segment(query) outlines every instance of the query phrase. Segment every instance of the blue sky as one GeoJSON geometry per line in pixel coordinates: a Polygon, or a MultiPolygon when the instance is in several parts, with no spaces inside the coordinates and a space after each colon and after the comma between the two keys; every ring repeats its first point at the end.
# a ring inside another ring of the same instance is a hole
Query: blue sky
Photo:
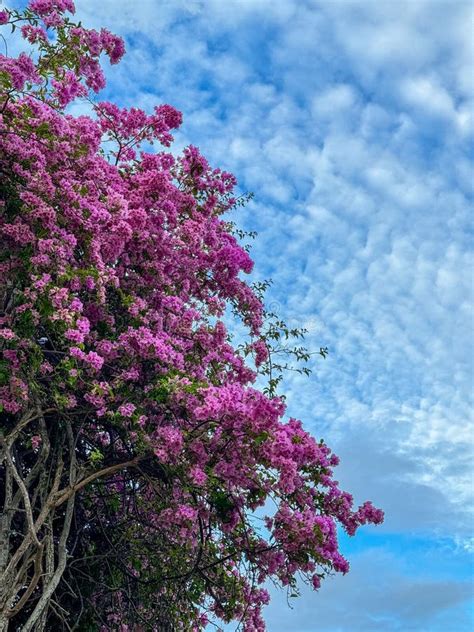
{"type": "Polygon", "coordinates": [[[329,579],[317,595],[305,589],[289,611],[284,594],[276,593],[266,615],[269,632],[468,631],[474,625],[468,599],[472,593],[472,384],[472,275],[473,5],[467,2],[439,1],[183,0],[165,1],[77,0],[78,14],[87,26],[105,26],[126,38],[128,53],[122,64],[109,70],[107,96],[124,106],[169,103],[183,111],[184,123],[176,143],[198,145],[211,162],[235,173],[243,190],[255,192],[255,200],[236,218],[242,227],[260,232],[253,250],[257,277],[275,281],[268,300],[289,323],[307,327],[309,347],[329,346],[328,360],[315,359],[311,380],[293,377],[285,382],[290,414],[301,418],[314,434],[325,439],[340,456],[339,479],[359,502],[370,498],[387,512],[383,528],[366,528],[355,539],[343,538],[342,545],[352,565],[349,576],[329,579]]]}

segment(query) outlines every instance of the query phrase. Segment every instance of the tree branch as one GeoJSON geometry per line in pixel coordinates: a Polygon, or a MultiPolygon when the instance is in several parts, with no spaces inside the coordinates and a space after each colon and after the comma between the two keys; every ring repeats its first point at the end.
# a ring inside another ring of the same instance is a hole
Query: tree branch
{"type": "Polygon", "coordinates": [[[134,467],[145,457],[141,456],[142,457],[136,457],[129,461],[113,465],[92,473],[88,476],[70,487],[57,492],[55,503],[55,507],[59,506],[79,490],[95,480],[109,476],[123,469],[130,467],[134,467]]]}
{"type": "Polygon", "coordinates": [[[32,509],[27,489],[22,478],[19,473],[12,459],[9,449],[7,449],[5,456],[14,478],[21,492],[25,508],[28,526],[28,531],[31,533],[31,537],[37,547],[41,547],[41,544],[37,537],[33,517],[32,509]]]}

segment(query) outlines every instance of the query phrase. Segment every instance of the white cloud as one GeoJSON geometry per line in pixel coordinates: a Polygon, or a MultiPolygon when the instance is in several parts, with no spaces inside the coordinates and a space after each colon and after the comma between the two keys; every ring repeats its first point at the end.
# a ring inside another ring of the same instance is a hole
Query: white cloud
{"type": "Polygon", "coordinates": [[[325,119],[333,120],[335,117],[339,123],[342,116],[350,120],[352,118],[350,110],[354,108],[356,104],[357,98],[353,88],[349,85],[345,84],[341,84],[332,86],[320,94],[315,96],[312,103],[313,117],[317,120],[322,117],[325,119]]]}
{"type": "MultiPolygon", "coordinates": [[[[469,582],[464,581],[432,579],[420,570],[414,574],[410,564],[404,564],[396,553],[377,547],[353,556],[350,574],[345,577],[329,578],[316,596],[306,587],[302,587],[303,598],[291,601],[293,609],[288,609],[284,593],[272,589],[273,600],[278,604],[268,618],[269,631],[274,632],[283,632],[287,630],[297,630],[301,632],[365,632],[419,632],[424,629],[433,632],[467,630],[470,623],[469,613],[459,607],[470,593],[469,582]]],[[[436,552],[427,550],[416,556],[416,561],[432,566],[435,561],[436,552]]]]}

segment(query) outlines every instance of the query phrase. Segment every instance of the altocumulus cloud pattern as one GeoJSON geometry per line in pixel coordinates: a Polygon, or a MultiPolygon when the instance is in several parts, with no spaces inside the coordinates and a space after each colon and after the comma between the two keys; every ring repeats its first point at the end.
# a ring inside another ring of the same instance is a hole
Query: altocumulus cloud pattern
{"type": "Polygon", "coordinates": [[[303,597],[287,612],[286,594],[276,595],[266,615],[270,632],[462,631],[471,629],[471,491],[472,284],[472,164],[468,161],[473,132],[473,8],[470,2],[415,1],[365,2],[289,0],[141,0],[77,0],[78,15],[91,27],[105,25],[126,39],[128,52],[122,64],[108,73],[109,96],[122,105],[148,107],[166,101],[183,111],[184,122],[177,145],[196,144],[216,164],[237,174],[242,191],[255,191],[255,199],[237,218],[242,227],[260,232],[253,252],[258,277],[275,281],[269,297],[289,323],[308,327],[310,347],[329,346],[330,358],[314,360],[312,379],[286,379],[289,412],[301,417],[316,436],[323,436],[341,457],[340,476],[343,486],[362,491],[387,513],[383,529],[361,531],[356,542],[342,541],[352,566],[349,576],[327,581],[317,596],[302,588],[303,597]]]}

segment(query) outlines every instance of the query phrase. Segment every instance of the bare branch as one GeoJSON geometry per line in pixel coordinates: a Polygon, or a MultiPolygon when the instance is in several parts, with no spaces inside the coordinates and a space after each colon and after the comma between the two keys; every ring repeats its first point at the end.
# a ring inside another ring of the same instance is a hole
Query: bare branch
{"type": "Polygon", "coordinates": [[[7,449],[5,456],[14,478],[21,492],[26,513],[29,533],[31,534],[31,539],[33,540],[37,547],[41,547],[41,544],[37,537],[33,517],[32,509],[28,492],[23,480],[16,467],[12,459],[9,449],[7,449]]]}
{"type": "Polygon", "coordinates": [[[141,456],[126,462],[115,464],[92,473],[88,476],[80,481],[76,484],[66,489],[60,490],[57,494],[55,505],[57,507],[59,506],[79,490],[95,480],[107,477],[123,469],[130,467],[134,467],[145,457],[141,456]]]}
{"type": "Polygon", "coordinates": [[[74,507],[75,498],[73,494],[68,500],[63,527],[58,545],[58,563],[55,571],[49,583],[44,589],[42,594],[35,608],[27,621],[23,627],[21,632],[30,632],[46,606],[57,587],[64,571],[66,566],[67,556],[67,552],[66,545],[71,525],[74,507]]]}
{"type": "Polygon", "coordinates": [[[44,544],[41,545],[36,554],[34,561],[35,571],[34,569],[34,574],[27,589],[18,602],[15,606],[7,611],[7,617],[11,618],[20,611],[28,600],[38,583],[41,576],[42,568],[42,560],[44,548],[44,544]]]}

